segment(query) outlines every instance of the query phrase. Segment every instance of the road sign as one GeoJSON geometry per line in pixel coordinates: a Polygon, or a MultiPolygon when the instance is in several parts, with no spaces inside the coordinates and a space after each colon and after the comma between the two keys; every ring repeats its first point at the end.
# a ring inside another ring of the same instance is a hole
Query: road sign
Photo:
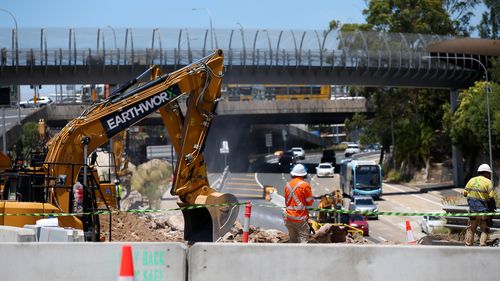
{"type": "Polygon", "coordinates": [[[229,154],[229,150],[228,141],[224,141],[226,140],[222,141],[222,147],[220,149],[220,153],[223,154],[229,154]]]}
{"type": "Polygon", "coordinates": [[[266,135],[265,133],[265,139],[266,147],[272,147],[272,135],[271,133],[267,133],[266,135]]]}

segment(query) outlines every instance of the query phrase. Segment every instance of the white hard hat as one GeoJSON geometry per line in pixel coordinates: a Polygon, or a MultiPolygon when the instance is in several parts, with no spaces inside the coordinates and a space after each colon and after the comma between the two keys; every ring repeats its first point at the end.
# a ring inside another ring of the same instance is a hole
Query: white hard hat
{"type": "Polygon", "coordinates": [[[487,164],[481,164],[478,168],[477,172],[487,172],[492,173],[492,171],[489,165],[487,164]]]}
{"type": "Polygon", "coordinates": [[[298,165],[295,165],[290,173],[293,176],[300,176],[302,177],[307,175],[307,171],[304,166],[305,165],[300,164],[296,164],[298,165]]]}

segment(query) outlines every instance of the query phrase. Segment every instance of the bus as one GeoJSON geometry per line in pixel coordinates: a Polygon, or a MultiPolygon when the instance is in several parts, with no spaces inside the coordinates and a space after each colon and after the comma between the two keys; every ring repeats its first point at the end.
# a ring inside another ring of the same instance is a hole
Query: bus
{"type": "Polygon", "coordinates": [[[382,170],[381,166],[373,161],[351,160],[353,161],[346,162],[341,165],[341,169],[340,182],[340,186],[343,193],[351,198],[355,195],[368,195],[376,198],[380,198],[382,194],[382,170]]]}
{"type": "Polygon", "coordinates": [[[229,84],[225,87],[227,90],[225,99],[226,98],[230,101],[241,101],[264,100],[330,100],[330,85],[309,85],[275,84],[257,84],[253,85],[247,84],[229,84]]]}

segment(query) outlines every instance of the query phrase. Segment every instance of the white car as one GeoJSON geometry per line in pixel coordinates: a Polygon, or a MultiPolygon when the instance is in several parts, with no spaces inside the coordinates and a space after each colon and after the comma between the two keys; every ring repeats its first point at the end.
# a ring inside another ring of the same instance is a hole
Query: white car
{"type": "Polygon", "coordinates": [[[289,150],[295,155],[295,157],[302,160],[305,159],[305,150],[304,152],[303,148],[299,147],[293,147],[289,150]]]}
{"type": "Polygon", "coordinates": [[[345,157],[350,157],[350,156],[361,152],[360,149],[359,145],[355,143],[349,143],[344,153],[345,157]]]}
{"type": "MultiPolygon", "coordinates": [[[[36,105],[40,107],[50,104],[52,101],[49,97],[41,96],[37,99],[36,105]]],[[[26,101],[21,101],[19,105],[22,108],[34,107],[35,105],[34,98],[32,98],[26,101]]]]}
{"type": "Polygon", "coordinates": [[[423,216],[422,220],[420,223],[422,233],[431,234],[435,228],[440,227],[444,225],[444,221],[441,217],[433,216],[423,216]]]}
{"type": "Polygon", "coordinates": [[[334,168],[331,163],[320,163],[316,168],[316,173],[317,177],[321,177],[325,176],[326,177],[333,177],[334,175],[334,168]]]}

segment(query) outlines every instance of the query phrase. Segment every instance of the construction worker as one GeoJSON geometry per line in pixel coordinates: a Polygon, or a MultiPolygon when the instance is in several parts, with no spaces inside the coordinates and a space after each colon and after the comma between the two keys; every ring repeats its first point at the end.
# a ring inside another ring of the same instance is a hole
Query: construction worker
{"type": "MultiPolygon", "coordinates": [[[[491,179],[492,170],[488,164],[481,164],[477,171],[479,175],[470,179],[466,185],[464,192],[464,196],[467,197],[467,201],[469,206],[469,212],[475,213],[488,212],[495,208],[496,203],[494,197],[493,185],[491,179]]],[[[466,234],[465,240],[466,246],[472,246],[474,242],[474,236],[478,226],[479,225],[481,231],[480,240],[480,246],[485,246],[488,239],[489,226],[488,225],[490,220],[489,216],[470,216],[469,223],[466,234]]]]}
{"type": "Polygon", "coordinates": [[[309,225],[308,223],[309,215],[307,207],[312,205],[314,201],[310,184],[303,180],[307,177],[307,172],[303,164],[296,164],[291,171],[292,180],[287,183],[284,188],[285,202],[286,207],[284,216],[285,226],[287,227],[289,234],[289,243],[307,243],[309,236],[309,225]]]}
{"type": "Polygon", "coordinates": [[[119,179],[115,179],[114,181],[116,189],[117,205],[118,210],[120,210],[120,204],[122,191],[122,187],[120,182],[119,179]]]}

